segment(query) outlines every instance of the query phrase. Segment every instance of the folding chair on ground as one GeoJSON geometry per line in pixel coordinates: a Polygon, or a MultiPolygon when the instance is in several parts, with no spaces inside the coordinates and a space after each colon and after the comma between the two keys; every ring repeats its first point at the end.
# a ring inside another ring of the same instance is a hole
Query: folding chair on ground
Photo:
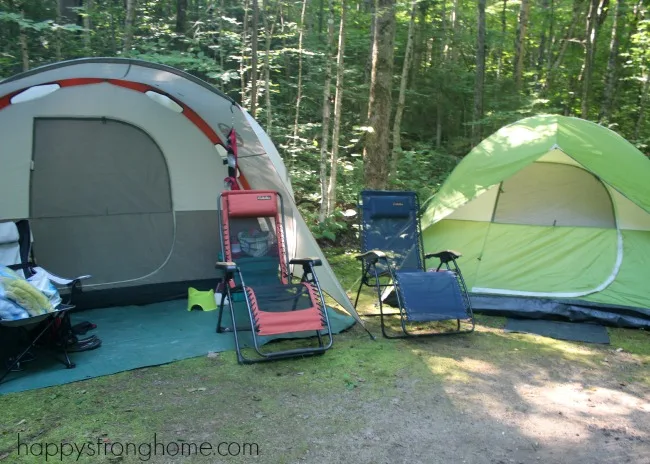
{"type": "Polygon", "coordinates": [[[233,331],[239,363],[247,363],[322,354],[332,346],[333,338],[324,298],[314,268],[323,264],[319,258],[288,259],[288,254],[282,197],[276,191],[250,190],[224,191],[220,197],[220,225],[223,262],[217,262],[216,267],[224,273],[216,332],[233,331]],[[262,351],[260,337],[296,334],[315,336],[308,347],[297,348],[275,351],[267,347],[262,351]],[[258,354],[252,358],[244,356],[239,333],[244,330],[251,331],[254,350],[258,354]],[[232,328],[221,327],[226,298],[229,304],[232,328]],[[237,309],[247,309],[247,321],[238,328],[237,309]],[[301,266],[303,276],[295,283],[290,266],[301,266]]]}
{"type": "MultiPolygon", "coordinates": [[[[4,371],[0,376],[0,384],[10,372],[20,369],[22,363],[31,358],[33,349],[55,329],[60,334],[68,336],[67,332],[71,331],[69,313],[75,307],[72,303],[73,296],[81,290],[81,284],[83,280],[90,278],[89,274],[71,279],[66,279],[55,275],[36,265],[33,260],[31,246],[32,241],[31,232],[28,220],[22,220],[15,222],[6,222],[0,223],[0,266],[7,267],[13,270],[22,278],[29,279],[37,273],[43,273],[55,286],[66,287],[68,291],[67,301],[61,303],[51,312],[18,319],[3,319],[0,315],[0,326],[5,330],[20,331],[25,345],[7,359],[4,371]]],[[[74,368],[75,364],[69,358],[70,345],[67,340],[60,342],[58,348],[63,354],[63,360],[59,360],[68,368],[74,368]]]]}
{"type": "Polygon", "coordinates": [[[414,192],[364,190],[359,194],[361,247],[361,254],[357,257],[362,263],[362,275],[355,302],[356,308],[362,287],[367,285],[376,289],[380,313],[370,315],[380,316],[382,334],[388,338],[401,338],[412,336],[451,334],[473,332],[475,323],[469,295],[461,271],[457,263],[460,253],[449,250],[424,255],[421,236],[418,198],[414,192]],[[424,323],[456,320],[456,330],[427,330],[416,333],[412,330],[424,323]],[[390,333],[386,330],[385,316],[399,316],[402,334],[390,333]],[[400,312],[384,313],[384,300],[393,293],[395,304],[400,312]],[[426,271],[424,266],[425,260],[433,258],[440,260],[437,268],[426,271]]]}

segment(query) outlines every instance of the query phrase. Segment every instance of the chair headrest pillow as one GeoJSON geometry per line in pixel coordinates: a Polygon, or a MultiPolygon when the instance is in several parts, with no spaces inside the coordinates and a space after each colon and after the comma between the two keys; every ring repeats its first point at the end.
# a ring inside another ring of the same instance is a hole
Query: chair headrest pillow
{"type": "Polygon", "coordinates": [[[14,244],[19,242],[19,234],[17,226],[14,222],[2,222],[0,225],[0,245],[14,244]]]}

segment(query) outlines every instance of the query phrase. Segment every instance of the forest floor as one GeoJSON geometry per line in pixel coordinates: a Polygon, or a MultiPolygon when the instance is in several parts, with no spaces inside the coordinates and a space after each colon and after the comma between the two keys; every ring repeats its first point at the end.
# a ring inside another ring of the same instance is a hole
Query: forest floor
{"type": "MultiPolygon", "coordinates": [[[[45,453],[27,456],[27,445],[17,450],[17,438],[33,447],[34,443],[55,443],[66,453],[86,442],[94,443],[93,456],[89,456],[90,447],[63,458],[63,462],[109,462],[214,463],[219,462],[310,463],[588,463],[650,463],[650,333],[610,328],[611,345],[589,345],[503,331],[504,319],[480,316],[474,334],[417,340],[387,340],[380,337],[377,318],[367,318],[367,327],[378,337],[374,342],[359,325],[335,337],[335,346],[322,357],[239,367],[233,351],[76,383],[0,397],[0,462],[45,462],[45,453]],[[213,450],[203,447],[204,455],[180,456],[174,445],[185,451],[209,442],[213,450]],[[146,444],[152,445],[155,432],[158,445],[148,455],[146,444]],[[218,453],[227,453],[226,442],[235,456],[223,457],[218,453]]],[[[332,264],[347,289],[355,282],[356,262],[342,252],[332,256],[332,264]]],[[[368,291],[361,301],[362,312],[374,310],[372,296],[368,291]]],[[[49,457],[48,462],[61,462],[61,454],[49,457]]]]}

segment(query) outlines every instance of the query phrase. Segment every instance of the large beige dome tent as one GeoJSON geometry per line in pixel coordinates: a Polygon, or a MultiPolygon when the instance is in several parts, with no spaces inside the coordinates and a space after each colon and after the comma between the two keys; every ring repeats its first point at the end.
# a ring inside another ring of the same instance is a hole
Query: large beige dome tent
{"type": "Polygon", "coordinates": [[[241,187],[278,190],[284,197],[290,256],[318,256],[325,264],[317,271],[322,288],[358,320],[355,311],[294,204],[288,175],[276,148],[258,124],[231,99],[203,81],[171,67],[130,59],[99,58],[61,62],[17,75],[0,83],[0,221],[30,219],[37,262],[52,272],[63,275],[93,274],[93,279],[83,286],[88,305],[143,303],[153,298],[167,298],[187,292],[188,286],[214,288],[219,245],[217,202],[228,174],[223,147],[231,127],[236,129],[241,187]]]}
{"type": "Polygon", "coordinates": [[[479,144],[462,160],[426,207],[422,222],[425,250],[430,251],[449,246],[463,253],[461,265],[477,309],[530,316],[554,316],[577,320],[595,319],[617,325],[650,326],[650,293],[648,287],[650,272],[650,160],[625,139],[607,128],[585,120],[554,115],[543,115],[524,119],[503,128],[479,144]]]}

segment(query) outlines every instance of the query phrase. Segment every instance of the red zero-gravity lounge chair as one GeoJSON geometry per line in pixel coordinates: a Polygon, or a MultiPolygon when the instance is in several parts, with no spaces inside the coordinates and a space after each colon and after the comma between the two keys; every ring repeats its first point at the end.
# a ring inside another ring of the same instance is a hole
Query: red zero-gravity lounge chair
{"type": "Polygon", "coordinates": [[[223,192],[220,198],[220,224],[223,262],[217,262],[216,267],[224,273],[222,298],[216,332],[230,330],[222,327],[222,319],[226,298],[229,304],[238,359],[240,363],[258,362],[300,356],[322,354],[332,346],[332,333],[322,292],[313,267],[323,264],[319,258],[288,259],[283,203],[281,197],[276,191],[234,190],[223,192]],[[297,333],[316,336],[311,346],[280,351],[261,350],[259,336],[274,336],[297,333]],[[258,355],[253,359],[244,357],[238,331],[251,329],[254,348],[258,355]],[[236,314],[246,306],[250,326],[245,329],[238,327],[236,314]],[[290,266],[302,266],[302,275],[299,282],[295,283],[290,266]]]}

